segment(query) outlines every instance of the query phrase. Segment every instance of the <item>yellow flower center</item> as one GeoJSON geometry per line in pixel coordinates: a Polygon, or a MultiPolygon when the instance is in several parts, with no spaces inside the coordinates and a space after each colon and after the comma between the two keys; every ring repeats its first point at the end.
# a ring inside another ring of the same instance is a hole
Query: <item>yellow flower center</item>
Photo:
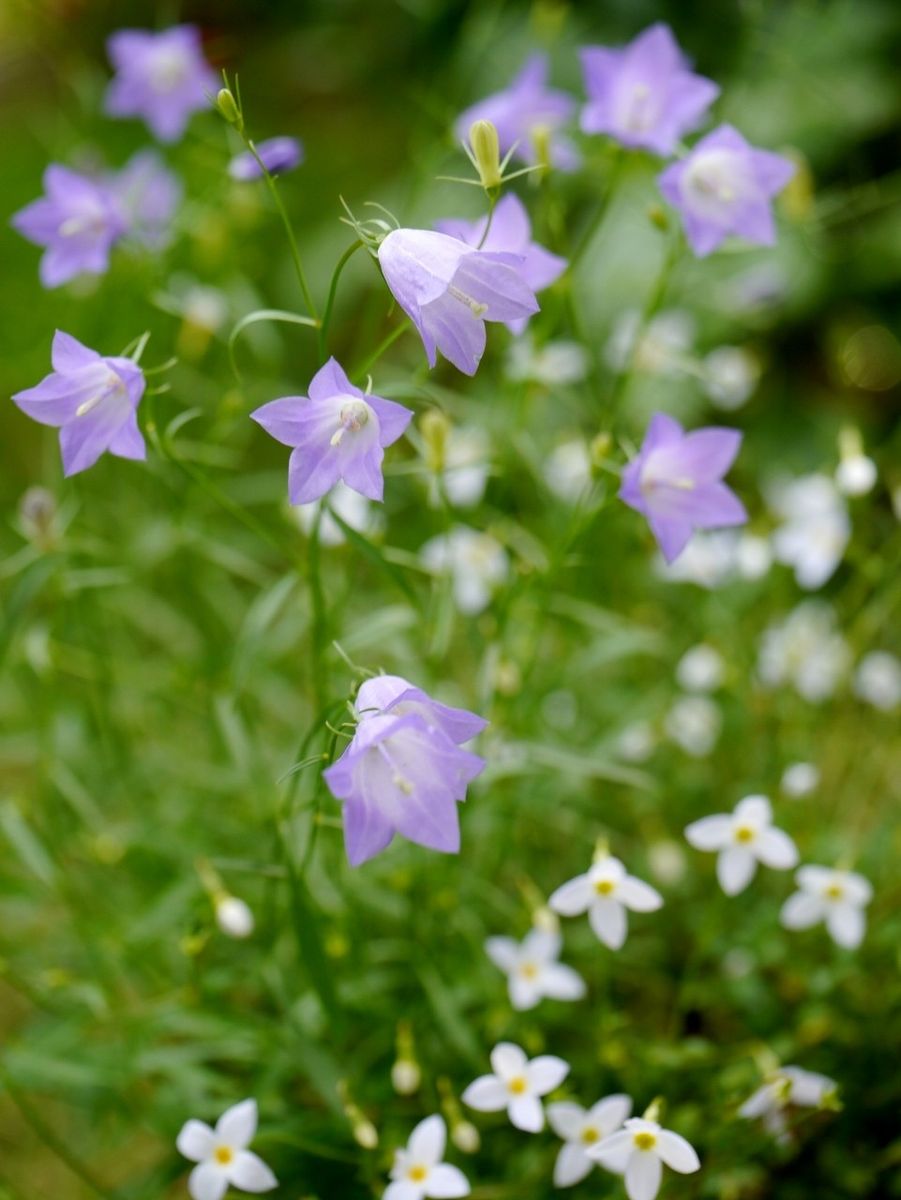
{"type": "Polygon", "coordinates": [[[648,1151],[652,1149],[656,1143],[656,1137],[653,1133],[646,1131],[641,1131],[634,1135],[634,1143],[637,1148],[643,1151],[648,1151]]]}
{"type": "Polygon", "coordinates": [[[592,1144],[598,1141],[600,1136],[596,1129],[590,1127],[583,1130],[581,1136],[581,1141],[587,1144],[592,1144]]]}
{"type": "Polygon", "coordinates": [[[734,836],[736,841],[742,843],[748,843],[754,840],[755,834],[754,830],[747,826],[740,826],[736,828],[734,836]]]}
{"type": "Polygon", "coordinates": [[[234,1155],[232,1149],[227,1146],[219,1146],[215,1149],[214,1156],[216,1162],[223,1166],[227,1165],[233,1161],[234,1155]]]}
{"type": "Polygon", "coordinates": [[[538,967],[534,963],[526,962],[520,966],[520,973],[524,979],[533,980],[539,975],[538,967]]]}
{"type": "Polygon", "coordinates": [[[611,880],[599,880],[594,885],[596,893],[605,896],[613,893],[615,886],[611,880]]]}
{"type": "Polygon", "coordinates": [[[839,900],[843,898],[844,894],[844,889],[840,884],[834,883],[827,886],[825,890],[825,896],[831,900],[839,900]]]}
{"type": "Polygon", "coordinates": [[[408,1177],[412,1182],[421,1183],[426,1179],[428,1173],[427,1168],[421,1165],[413,1165],[408,1171],[408,1177]]]}
{"type": "Polygon", "coordinates": [[[526,1093],[528,1085],[525,1076],[518,1076],[511,1079],[508,1083],[508,1090],[515,1095],[522,1095],[526,1093]]]}

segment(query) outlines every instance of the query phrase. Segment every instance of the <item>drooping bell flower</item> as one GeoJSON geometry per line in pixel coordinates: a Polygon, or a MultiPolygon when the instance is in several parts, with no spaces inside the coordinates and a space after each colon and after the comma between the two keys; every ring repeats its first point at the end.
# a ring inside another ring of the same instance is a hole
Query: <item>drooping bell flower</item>
{"type": "Polygon", "coordinates": [[[287,136],[280,136],[265,140],[256,145],[256,150],[259,160],[249,151],[245,151],[233,157],[228,166],[228,173],[231,178],[240,182],[254,181],[263,177],[261,162],[270,175],[280,175],[295,169],[303,160],[304,154],[303,145],[298,139],[287,136]]]}
{"type": "Polygon", "coordinates": [[[113,117],[141,117],[159,141],[170,143],[181,139],[192,113],[212,106],[209,96],[216,94],[218,80],[204,58],[199,30],[194,25],[176,25],[160,32],[123,28],[107,40],[108,55],[116,73],[105,94],[105,111],[113,117]]]}

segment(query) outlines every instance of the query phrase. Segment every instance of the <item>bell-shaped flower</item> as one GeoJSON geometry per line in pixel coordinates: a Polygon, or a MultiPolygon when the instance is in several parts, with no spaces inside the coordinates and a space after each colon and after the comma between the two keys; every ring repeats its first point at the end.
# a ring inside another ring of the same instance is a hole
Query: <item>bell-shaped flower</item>
{"type": "Polygon", "coordinates": [[[790,1065],[778,1068],[738,1109],[738,1115],[748,1119],[760,1118],[768,1131],[778,1138],[783,1139],[788,1131],[785,1110],[791,1107],[802,1108],[823,1108],[836,1098],[838,1086],[835,1081],[824,1075],[808,1071],[796,1066],[790,1065]]]}
{"type": "Polygon", "coordinates": [[[451,1200],[469,1195],[470,1187],[466,1178],[458,1168],[443,1162],[447,1133],[444,1119],[439,1115],[433,1115],[420,1122],[413,1130],[405,1148],[396,1150],[393,1166],[390,1173],[391,1182],[383,1194],[383,1200],[451,1200]]]}
{"type": "Polygon", "coordinates": [[[434,367],[438,350],[464,374],[475,375],[486,344],[485,321],[511,322],[526,318],[538,311],[538,302],[520,270],[524,256],[476,249],[447,234],[428,230],[398,229],[389,233],[379,245],[378,257],[387,285],[422,337],[430,367],[434,367]]]}
{"type": "Polygon", "coordinates": [[[479,1077],[468,1086],[462,1095],[463,1102],[477,1111],[490,1112],[506,1110],[511,1123],[516,1127],[527,1132],[538,1133],[544,1128],[545,1116],[541,1098],[559,1086],[569,1073],[569,1064],[556,1056],[544,1055],[529,1060],[519,1045],[503,1041],[495,1047],[490,1056],[493,1073],[479,1077]]]}
{"type": "Polygon", "coordinates": [[[632,1099],[625,1094],[613,1094],[602,1099],[588,1109],[568,1100],[547,1105],[547,1118],[552,1129],[564,1142],[556,1158],[553,1176],[554,1185],[559,1188],[571,1187],[586,1177],[596,1164],[587,1151],[621,1127],[632,1111],[632,1099]]]}
{"type": "MultiPolygon", "coordinates": [[[[530,219],[524,204],[515,193],[509,192],[497,203],[490,221],[487,216],[475,221],[448,219],[437,222],[437,229],[474,247],[489,252],[506,252],[520,256],[522,260],[517,269],[532,291],[537,293],[555,282],[567,267],[567,260],[553,253],[532,240],[530,219]]],[[[520,318],[506,323],[513,333],[519,334],[526,328],[527,318],[520,318]]]]}
{"type": "Polygon", "coordinates": [[[823,921],[832,939],[840,946],[849,949],[856,949],[863,939],[866,927],[865,909],[871,900],[873,893],[871,885],[866,878],[854,872],[806,864],[798,870],[795,877],[799,889],[786,900],[780,914],[781,923],[788,929],[805,929],[823,921]]]}
{"type": "Polygon", "coordinates": [[[289,136],[279,136],[262,141],[256,145],[256,156],[249,151],[245,151],[233,157],[228,166],[228,175],[236,181],[245,182],[261,179],[264,174],[263,167],[270,175],[277,176],[293,170],[302,163],[304,156],[303,144],[297,139],[289,136]]]}
{"type": "Polygon", "coordinates": [[[58,427],[64,474],[68,476],[90,468],[105,450],[124,459],[146,459],[146,445],[137,423],[136,411],[145,389],[144,373],[132,359],[121,357],[105,357],[83,345],[70,335],[57,331],[53,339],[51,359],[54,371],[36,386],[16,393],[12,398],[22,411],[42,424],[58,427]]]}
{"type": "Polygon", "coordinates": [[[494,936],[485,941],[485,950],[492,962],[507,975],[509,995],[512,1006],[519,1011],[534,1008],[542,998],[565,1000],[579,1000],[586,994],[585,982],[576,971],[558,961],[562,945],[560,934],[545,929],[535,928],[520,942],[508,937],[494,936]]]}
{"type": "Polygon", "coordinates": [[[177,25],[159,32],[131,29],[117,31],[107,40],[107,52],[116,74],[110,83],[105,98],[105,111],[113,117],[141,117],[160,142],[175,142],[181,137],[192,113],[210,107],[210,96],[216,94],[218,79],[204,59],[199,29],[192,25],[177,25]]]}
{"type": "Polygon", "coordinates": [[[355,701],[355,711],[360,723],[374,716],[389,714],[396,716],[416,715],[422,718],[428,727],[443,732],[455,745],[463,745],[483,731],[488,723],[485,719],[467,710],[446,705],[435,700],[422,690],[401,677],[392,675],[378,675],[366,680],[359,688],[355,701]]]}
{"type": "Polygon", "coordinates": [[[783,156],[752,147],[737,130],[728,125],[722,125],[698,142],[686,157],[666,168],[658,180],[662,194],[680,212],[688,241],[696,257],[706,257],[730,235],[736,235],[756,244],[771,245],[777,240],[771,201],[787,184],[795,173],[795,165],[783,156]]]}
{"type": "Polygon", "coordinates": [[[254,1153],[247,1149],[255,1134],[257,1125],[257,1105],[253,1099],[247,1099],[228,1109],[219,1119],[214,1129],[199,1120],[190,1120],[182,1127],[175,1144],[182,1155],[196,1164],[189,1177],[188,1189],[193,1200],[221,1200],[230,1186],[249,1193],[268,1192],[277,1186],[277,1180],[268,1166],[254,1153]]]}
{"type": "Polygon", "coordinates": [[[672,155],[685,134],[697,127],[721,89],[712,81],[693,73],[670,28],[662,23],[656,23],[641,33],[626,46],[618,49],[595,46],[583,48],[581,56],[588,101],[581,114],[581,127],[584,132],[607,134],[625,146],[646,149],[663,156],[672,155]]]}
{"type": "Polygon", "coordinates": [[[610,855],[602,855],[592,865],[588,872],[572,879],[554,891],[547,902],[555,912],[565,916],[573,916],[588,912],[590,925],[600,941],[612,950],[619,950],[625,942],[627,931],[627,910],[642,912],[657,911],[663,904],[662,897],[652,886],[628,874],[621,860],[610,855]]]}
{"type": "Polygon", "coordinates": [[[292,504],[305,504],[320,498],[339,481],[371,500],[382,501],[384,484],[381,468],[385,448],[400,438],[412,418],[412,411],[394,402],[363,392],[351,383],[335,359],[331,358],[311,379],[308,396],[290,396],[271,401],[250,414],[275,440],[293,448],[289,461],[289,497],[292,504]]]}
{"type": "Polygon", "coordinates": [[[722,480],[738,453],[742,436],[739,431],[718,427],[707,427],[686,433],[676,419],[657,412],[652,418],[639,454],[624,468],[619,498],[645,516],[667,562],[673,562],[686,546],[695,530],[737,525],[747,522],[747,514],[741,502],[722,480]]]}
{"type": "Polygon", "coordinates": [[[759,863],[775,869],[786,870],[798,865],[799,856],[794,841],[783,831],[772,826],[772,808],[767,796],[753,795],[740,800],[732,814],[717,814],[702,818],[688,825],[685,830],[686,839],[696,849],[718,853],[717,876],[723,891],[728,895],[736,895],[745,889],[753,878],[759,863]]]}
{"type": "Polygon", "coordinates": [[[614,1133],[588,1150],[589,1157],[615,1171],[624,1170],[626,1192],[630,1200],[654,1200],[660,1187],[663,1164],[682,1174],[693,1173],[700,1169],[700,1161],[693,1147],[679,1134],[662,1128],[657,1122],[641,1118],[632,1118],[625,1121],[625,1129],[614,1133]]]}

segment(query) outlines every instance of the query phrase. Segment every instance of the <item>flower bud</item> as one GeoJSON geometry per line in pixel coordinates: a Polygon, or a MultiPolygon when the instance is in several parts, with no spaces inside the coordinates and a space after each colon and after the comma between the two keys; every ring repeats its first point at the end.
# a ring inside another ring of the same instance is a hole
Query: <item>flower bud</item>
{"type": "Polygon", "coordinates": [[[412,1095],[418,1091],[421,1081],[421,1071],[417,1063],[411,1059],[402,1059],[398,1058],[392,1066],[391,1071],[392,1086],[399,1095],[412,1095]]]}
{"type": "Polygon", "coordinates": [[[663,232],[667,231],[670,223],[668,214],[661,206],[656,204],[649,207],[647,214],[649,221],[658,229],[663,232]]]}
{"type": "Polygon", "coordinates": [[[216,919],[221,931],[231,938],[241,939],[250,936],[254,928],[254,918],[249,906],[242,900],[231,895],[224,894],[216,902],[215,909],[216,919]]]}
{"type": "Polygon", "coordinates": [[[243,119],[232,92],[228,87],[224,87],[217,93],[216,106],[225,120],[240,132],[243,128],[243,119]]]}
{"type": "Polygon", "coordinates": [[[530,132],[534,149],[536,164],[544,172],[550,171],[552,164],[551,129],[547,124],[540,124],[533,127],[530,132]]]}
{"type": "Polygon", "coordinates": [[[476,1153],[480,1147],[480,1136],[477,1128],[470,1122],[466,1120],[460,1120],[451,1125],[450,1134],[452,1142],[460,1151],[470,1154],[476,1153]]]}
{"type": "Polygon", "coordinates": [[[377,1129],[354,1101],[350,1095],[346,1081],[340,1080],[337,1086],[337,1090],[346,1116],[350,1124],[353,1138],[363,1149],[372,1150],[378,1146],[379,1139],[377,1129]]]}
{"type": "Polygon", "coordinates": [[[437,409],[431,409],[424,413],[419,423],[419,427],[425,446],[425,454],[426,464],[431,472],[438,474],[444,469],[446,457],[446,448],[451,426],[449,421],[443,412],[437,409]]]}
{"type": "Polygon", "coordinates": [[[47,548],[52,544],[57,507],[54,495],[43,487],[35,486],[27,489],[20,500],[19,509],[19,519],[23,534],[32,542],[42,548],[47,548]]]}
{"type": "Polygon", "coordinates": [[[487,120],[476,120],[470,128],[470,144],[473,158],[479,174],[482,185],[487,191],[499,188],[502,182],[498,134],[495,126],[487,120]]]}

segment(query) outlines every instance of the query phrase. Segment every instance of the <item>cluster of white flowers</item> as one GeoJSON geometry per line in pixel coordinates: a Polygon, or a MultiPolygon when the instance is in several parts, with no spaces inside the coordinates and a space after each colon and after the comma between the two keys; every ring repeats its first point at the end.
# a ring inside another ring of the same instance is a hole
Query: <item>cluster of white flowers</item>
{"type": "Polygon", "coordinates": [[[420,556],[425,568],[437,574],[446,574],[450,576],[455,604],[459,611],[466,615],[476,615],[489,606],[494,591],[508,580],[510,568],[509,558],[503,546],[490,534],[472,529],[458,524],[447,533],[432,538],[421,548],[420,556]]]}
{"type": "Polygon", "coordinates": [[[850,649],[838,629],[834,612],[824,601],[810,600],[798,605],[785,619],[764,630],[759,647],[758,675],[767,688],[791,684],[805,700],[821,702],[831,697],[849,668],[851,658],[850,649]]]}

